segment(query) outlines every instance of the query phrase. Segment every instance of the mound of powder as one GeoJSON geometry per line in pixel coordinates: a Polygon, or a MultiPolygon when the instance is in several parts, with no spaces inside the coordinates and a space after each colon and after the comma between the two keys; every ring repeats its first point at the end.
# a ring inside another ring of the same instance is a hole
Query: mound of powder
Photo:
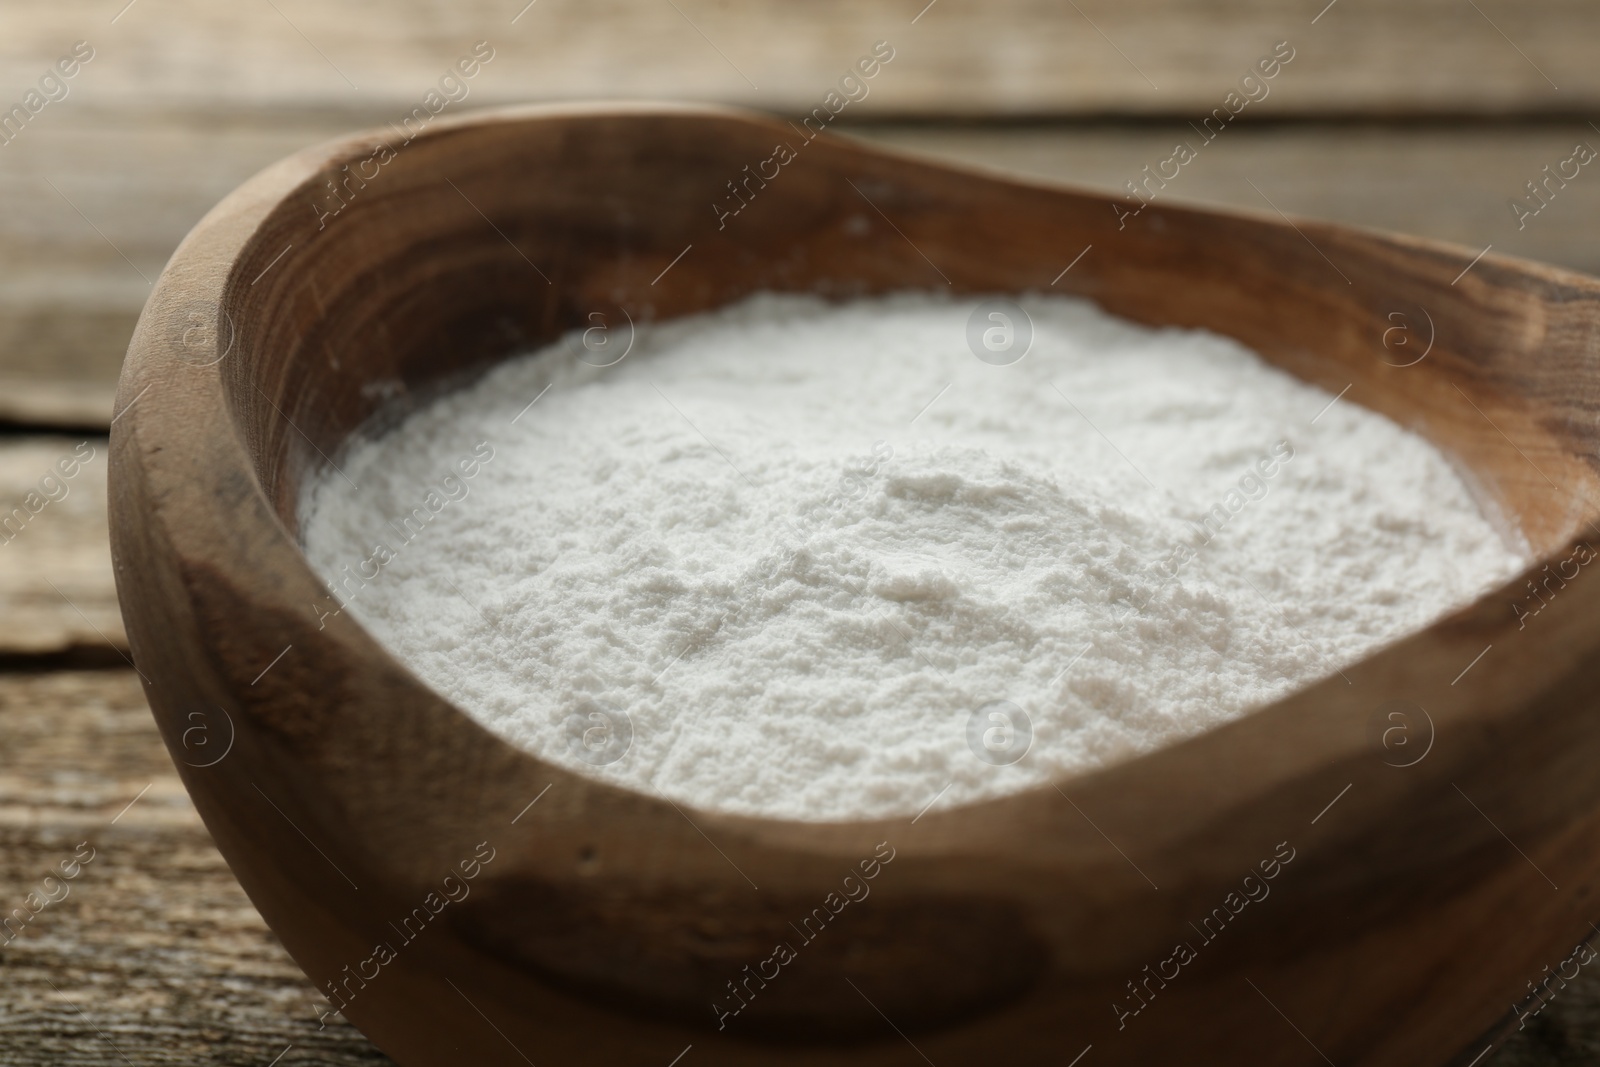
{"type": "Polygon", "coordinates": [[[394,430],[357,443],[307,491],[303,536],[309,559],[331,588],[318,613],[349,611],[425,681],[501,737],[570,768],[706,809],[813,820],[908,814],[1006,793],[1184,739],[1326,676],[1513,576],[1527,551],[1500,538],[1441,453],[1387,419],[1272,368],[1234,341],[1205,332],[1138,327],[1073,298],[1020,297],[1035,331],[1026,358],[1004,367],[975,359],[966,334],[977,301],[907,294],[837,305],[797,296],[760,295],[721,311],[639,330],[627,359],[604,369],[582,363],[576,334],[413,412],[394,430]]]}

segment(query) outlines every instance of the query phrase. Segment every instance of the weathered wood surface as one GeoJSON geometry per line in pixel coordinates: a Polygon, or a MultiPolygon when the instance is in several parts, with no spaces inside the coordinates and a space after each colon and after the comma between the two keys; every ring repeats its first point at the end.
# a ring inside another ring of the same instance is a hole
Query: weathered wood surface
{"type": "Polygon", "coordinates": [[[388,1063],[355,1029],[337,1019],[321,1030],[309,1008],[315,992],[258,916],[210,841],[151,723],[136,674],[127,670],[0,674],[0,728],[5,744],[0,766],[0,914],[11,917],[32,891],[57,897],[23,925],[0,933],[0,1065],[175,1064],[266,1064],[292,1044],[281,1065],[388,1063]],[[94,851],[73,880],[44,881],[53,868],[74,856],[83,841],[94,851]]]}
{"type": "MultiPolygon", "coordinates": [[[[0,151],[0,199],[27,209],[0,213],[0,260],[27,266],[0,274],[0,420],[84,427],[106,426],[118,367],[148,287],[188,228],[230,189],[260,168],[290,152],[353,128],[382,123],[381,115],[239,115],[214,128],[188,113],[149,114],[131,127],[110,114],[66,111],[0,151]]],[[[1583,121],[1543,121],[1477,125],[1249,124],[1227,129],[1171,182],[1162,197],[1298,214],[1434,237],[1600,273],[1600,177],[1587,166],[1520,230],[1508,204],[1544,167],[1565,160],[1580,139],[1600,148],[1600,134],[1583,121]]],[[[1113,125],[1088,124],[985,128],[958,126],[866,126],[853,131],[871,141],[1114,192],[1167,157],[1178,140],[1201,141],[1184,121],[1113,125]]]]}
{"type": "Polygon", "coordinates": [[[1475,126],[1277,123],[1226,129],[1208,145],[1186,121],[1132,125],[1038,128],[890,127],[862,132],[872,140],[956,161],[1127,194],[1126,185],[1171,156],[1180,141],[1198,149],[1198,158],[1182,168],[1155,200],[1211,203],[1274,214],[1273,205],[1291,214],[1452,241],[1476,250],[1492,243],[1495,251],[1600,274],[1600,174],[1581,167],[1578,177],[1550,195],[1550,203],[1520,225],[1508,202],[1518,196],[1538,207],[1524,185],[1568,158],[1579,141],[1600,149],[1600,132],[1584,122],[1522,121],[1475,126]]]}
{"type": "Polygon", "coordinates": [[[106,438],[33,437],[0,441],[0,654],[29,655],[64,653],[79,649],[126,649],[127,643],[112,581],[105,512],[107,447],[106,438]]]}
{"type": "Polygon", "coordinates": [[[19,139],[0,148],[0,194],[18,208],[0,214],[0,260],[16,266],[0,274],[0,421],[91,427],[108,425],[117,370],[149,286],[183,235],[218,200],[251,173],[302,146],[333,135],[345,120],[302,119],[285,125],[268,116],[213,125],[195,118],[143,114],[133,124],[114,114],[91,115],[64,110],[76,100],[69,98],[59,116],[46,111],[19,139]]]}
{"type": "Polygon", "coordinates": [[[410,109],[473,41],[488,40],[497,56],[473,90],[484,102],[639,96],[729,101],[788,111],[809,111],[860,53],[882,38],[897,48],[894,64],[860,107],[881,114],[1168,114],[1210,109],[1261,54],[1285,38],[1298,50],[1291,76],[1274,90],[1272,107],[1287,113],[1584,110],[1600,102],[1600,75],[1589,48],[1600,28],[1600,11],[1583,0],[1476,0],[1479,12],[1461,0],[1230,0],[1219,2],[1084,0],[821,0],[814,2],[695,0],[480,0],[416,2],[274,0],[273,4],[219,4],[198,0],[64,0],[54,4],[10,5],[0,22],[0,59],[23,78],[81,38],[98,51],[78,90],[86,101],[139,109],[176,102],[320,107],[374,103],[410,109]]]}

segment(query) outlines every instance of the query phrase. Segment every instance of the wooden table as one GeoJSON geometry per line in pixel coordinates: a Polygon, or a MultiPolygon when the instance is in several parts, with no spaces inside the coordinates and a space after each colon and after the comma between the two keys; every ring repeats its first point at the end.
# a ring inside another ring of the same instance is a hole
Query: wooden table
{"type": "MultiPolygon", "coordinates": [[[[447,110],[488,103],[627,95],[721,100],[800,115],[819,105],[851,63],[883,39],[897,54],[839,120],[848,134],[952,159],[1115,191],[1170,153],[1278,40],[1291,42],[1296,58],[1162,195],[1404,230],[1600,272],[1600,164],[1585,167],[1520,227],[1510,203],[1581,142],[1600,146],[1600,10],[1576,0],[1512,6],[1507,0],[1321,1],[1116,2],[827,0],[812,4],[560,0],[315,4],[307,0],[219,5],[193,0],[66,0],[0,13],[0,106],[10,107],[81,39],[95,54],[0,150],[0,523],[65,455],[93,456],[23,522],[0,528],[0,916],[8,914],[84,841],[95,851],[64,897],[0,940],[0,1064],[354,1064],[388,1060],[344,1022],[318,1029],[312,988],[261,921],[210,842],[157,737],[126,650],[105,543],[105,442],[118,363],[146,292],[183,233],[222,194],[272,159],[327,136],[412,115],[451,64],[487,40],[495,55],[447,110]]],[[[1587,971],[1483,1064],[1600,1064],[1600,977],[1587,971]]]]}

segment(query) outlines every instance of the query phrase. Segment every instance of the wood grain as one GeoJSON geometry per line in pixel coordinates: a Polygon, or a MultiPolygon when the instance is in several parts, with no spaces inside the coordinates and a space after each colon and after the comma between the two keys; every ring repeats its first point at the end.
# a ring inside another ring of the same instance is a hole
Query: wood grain
{"type": "MultiPolygon", "coordinates": [[[[15,104],[77,39],[90,41],[96,55],[0,154],[0,195],[23,208],[0,217],[0,258],[26,266],[0,278],[0,422],[103,428],[121,355],[152,280],[187,228],[228,190],[273,159],[344,130],[396,122],[409,115],[478,39],[496,51],[444,115],[487,104],[555,99],[638,97],[717,100],[799,115],[817,107],[847,67],[881,38],[897,53],[840,119],[1149,116],[1198,118],[1211,112],[1255,60],[1283,38],[1297,54],[1245,117],[1585,114],[1600,104],[1600,69],[1589,54],[1600,11],[1581,0],[1555,0],[1531,6],[1484,0],[1480,13],[1454,0],[1394,4],[1365,0],[1287,6],[1267,0],[1218,3],[1015,0],[979,5],[952,0],[742,4],[632,0],[380,4],[137,2],[107,15],[101,0],[69,0],[57,5],[13,5],[0,14],[0,101],[15,104]]],[[[1263,176],[1283,210],[1454,239],[1480,248],[1504,234],[1506,200],[1589,126],[1580,120],[1557,129],[1323,133],[1303,142],[1236,129],[1174,196],[1233,203],[1249,197],[1236,175],[1263,176]]],[[[1115,188],[1171,144],[1165,128],[1104,135],[1074,131],[909,133],[902,139],[962,158],[992,155],[1035,172],[1115,188]]],[[[1596,218],[1594,182],[1575,184],[1561,208],[1567,220],[1515,235],[1517,253],[1592,270],[1599,242],[1578,219],[1596,218]]]]}
{"type": "MultiPolygon", "coordinates": [[[[192,113],[153,112],[129,126],[100,113],[68,112],[0,153],[0,196],[31,209],[0,214],[0,256],[30,268],[0,276],[0,419],[39,425],[104,426],[109,420],[116,375],[148,286],[189,227],[235,185],[286,153],[382,118],[371,114],[273,116],[250,112],[213,121],[192,113]]],[[[1269,211],[1264,195],[1285,212],[1444,239],[1600,274],[1600,176],[1584,172],[1520,232],[1506,203],[1523,185],[1585,137],[1600,147],[1600,135],[1581,122],[1527,122],[1472,127],[1355,125],[1244,125],[1220,136],[1169,188],[1171,202],[1211,202],[1269,211]]],[[[1181,123],[1054,125],[983,129],[961,125],[855,127],[867,141],[1116,193],[1146,165],[1168,157],[1177,138],[1199,139],[1181,123]]]]}
{"type": "Polygon", "coordinates": [[[1520,122],[1477,126],[1287,123],[1229,129],[1207,145],[1187,123],[1034,128],[890,127],[860,131],[867,140],[1007,172],[1126,194],[1126,182],[1143,178],[1142,168],[1169,158],[1178,142],[1201,148],[1198,159],[1183,168],[1158,199],[1272,212],[1275,206],[1290,214],[1454,242],[1477,250],[1492,243],[1495,251],[1600,275],[1600,174],[1584,170],[1520,229],[1507,203],[1513,197],[1529,198],[1524,184],[1568,156],[1580,140],[1600,148],[1600,134],[1583,122],[1520,122]]]}
{"type": "Polygon", "coordinates": [[[320,1031],[308,1007],[315,992],[260,919],[212,844],[160,743],[133,671],[0,674],[0,728],[6,739],[0,770],[0,914],[9,915],[55,866],[86,840],[95,853],[61,900],[46,907],[14,937],[0,932],[0,1062],[11,1067],[57,1064],[266,1064],[292,1043],[284,1064],[356,1065],[388,1063],[355,1029],[337,1019],[320,1031]]]}
{"type": "Polygon", "coordinates": [[[335,4],[282,0],[269,4],[217,4],[194,0],[137,3],[111,22],[121,4],[65,0],[50,5],[11,5],[0,22],[4,61],[18,87],[75,40],[89,39],[98,51],[76,90],[85,101],[132,111],[178,103],[321,108],[367,101],[408,112],[473,41],[489,40],[497,55],[472,90],[485,103],[640,97],[707,100],[799,113],[812,109],[852,61],[879,39],[891,41],[898,55],[859,107],[876,114],[989,115],[1176,114],[1208,111],[1275,41],[1290,40],[1298,56],[1264,106],[1279,114],[1586,110],[1600,101],[1600,77],[1591,52],[1600,14],[1584,0],[1549,0],[1535,5],[1479,0],[1480,12],[1454,0],[1231,1],[1221,3],[1004,0],[980,4],[955,0],[823,0],[814,3],[618,0],[478,0],[392,5],[373,0],[335,4]]]}
{"type": "Polygon", "coordinates": [[[109,423],[115,380],[133,325],[149,293],[149,285],[184,234],[208,208],[242,180],[280,156],[332,135],[344,119],[303,118],[286,123],[267,114],[227,121],[142,111],[133,121],[115,114],[63,111],[50,126],[42,123],[0,150],[0,193],[28,207],[0,217],[0,256],[27,269],[6,272],[0,280],[0,419],[36,425],[103,427],[109,423]]]}
{"type": "Polygon", "coordinates": [[[77,649],[126,649],[127,643],[115,594],[107,536],[105,505],[108,452],[106,438],[37,437],[0,439],[0,653],[18,655],[65,653],[77,649]]]}

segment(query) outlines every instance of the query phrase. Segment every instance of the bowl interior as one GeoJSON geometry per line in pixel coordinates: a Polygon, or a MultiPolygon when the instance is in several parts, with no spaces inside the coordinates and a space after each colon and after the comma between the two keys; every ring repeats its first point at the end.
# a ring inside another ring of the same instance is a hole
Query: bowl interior
{"type": "Polygon", "coordinates": [[[1563,288],[1561,272],[1510,271],[1488,256],[1454,284],[1461,250],[1325,227],[1176,208],[1155,208],[1123,227],[1110,200],[905,163],[834,138],[808,143],[785,124],[731,115],[721,123],[656,113],[583,115],[517,136],[515,118],[448,128],[397,149],[379,140],[355,139],[273,213],[234,269],[224,306],[243,354],[224,365],[227,393],[261,480],[286,527],[298,531],[299,490],[310,472],[329,462],[356,428],[390,419],[504,357],[548,343],[595,312],[645,322],[708,310],[764,289],[844,298],[921,287],[958,293],[1064,291],[1090,297],[1114,313],[1148,324],[1201,327],[1237,338],[1283,368],[1418,431],[1451,455],[1504,533],[1542,555],[1568,540],[1600,499],[1596,473],[1594,420],[1580,411],[1571,364],[1538,357],[1563,325],[1548,303],[1563,288]],[[774,156],[776,141],[796,155],[771,181],[750,178],[755,164],[774,156]],[[735,218],[724,216],[735,179],[749,201],[735,218]],[[1062,266],[1087,245],[1096,253],[1052,284],[1062,266]]]}

